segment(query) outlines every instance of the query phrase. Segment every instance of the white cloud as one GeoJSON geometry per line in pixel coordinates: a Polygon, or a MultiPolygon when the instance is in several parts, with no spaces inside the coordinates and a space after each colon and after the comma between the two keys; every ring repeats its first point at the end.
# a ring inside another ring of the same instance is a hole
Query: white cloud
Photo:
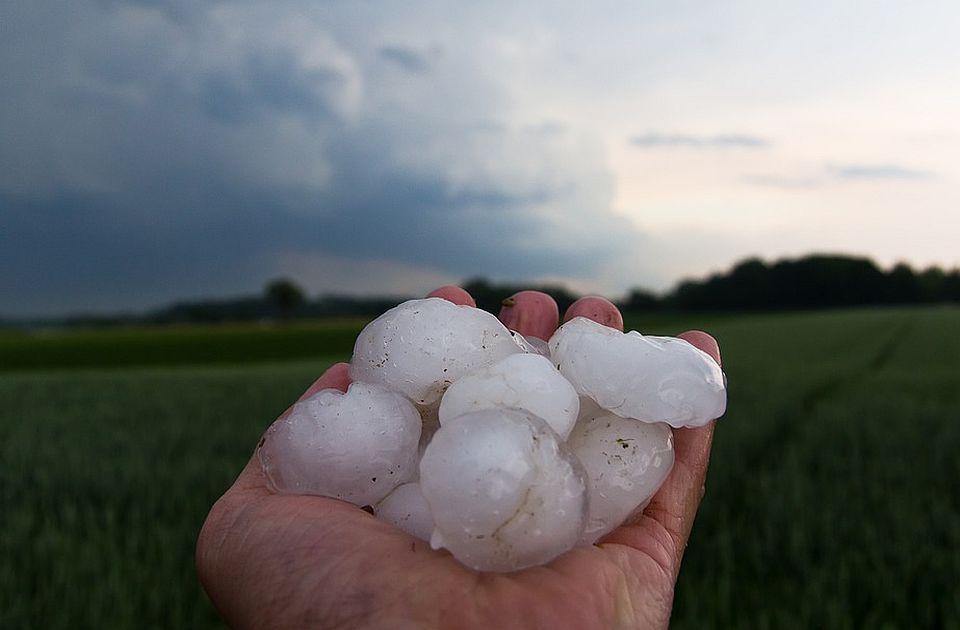
{"type": "Polygon", "coordinates": [[[757,149],[766,147],[770,144],[767,139],[753,135],[733,133],[729,133],[710,135],[700,135],[685,133],[667,132],[656,132],[652,131],[630,137],[630,142],[633,146],[641,148],[666,148],[721,149],[738,148],[757,149]]]}

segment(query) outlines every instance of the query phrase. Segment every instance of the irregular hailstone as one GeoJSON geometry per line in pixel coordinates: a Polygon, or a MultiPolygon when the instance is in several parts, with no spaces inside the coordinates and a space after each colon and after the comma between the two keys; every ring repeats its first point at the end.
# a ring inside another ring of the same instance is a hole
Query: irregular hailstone
{"type": "Polygon", "coordinates": [[[267,431],[258,453],[263,470],[274,489],[279,493],[319,495],[341,499],[361,506],[376,504],[400,484],[409,480],[416,474],[421,418],[413,404],[401,395],[377,385],[354,382],[345,394],[337,390],[324,390],[295,405],[287,416],[276,421],[267,431]]]}
{"type": "Polygon", "coordinates": [[[579,463],[551,429],[538,417],[520,410],[501,409],[478,411],[451,418],[440,428],[427,448],[420,465],[422,491],[431,509],[435,525],[430,544],[435,548],[447,548],[461,562],[477,570],[490,571],[512,571],[545,563],[573,547],[583,531],[587,507],[585,476],[579,463]]]}
{"type": "Polygon", "coordinates": [[[534,336],[525,336],[518,332],[509,330],[516,344],[520,347],[523,352],[542,355],[546,357],[550,357],[550,350],[547,342],[534,336]]]}
{"type": "Polygon", "coordinates": [[[365,327],[356,339],[350,373],[352,380],[379,384],[403,394],[419,405],[429,405],[439,399],[449,384],[471,372],[522,351],[509,332],[495,316],[477,308],[457,305],[439,297],[408,301],[388,311],[365,327]]]}
{"type": "Polygon", "coordinates": [[[581,543],[591,544],[620,525],[631,516],[643,509],[665,480],[674,463],[673,437],[670,427],[663,423],[647,423],[623,418],[595,407],[591,409],[585,405],[586,413],[582,413],[566,444],[585,468],[588,479],[589,512],[581,543]]]}
{"type": "Polygon", "coordinates": [[[604,408],[622,417],[651,422],[665,422],[674,427],[692,427],[701,426],[723,415],[726,405],[725,378],[719,366],[710,356],[682,339],[669,337],[644,336],[634,330],[626,334],[579,316],[562,325],[549,342],[553,362],[581,395],[588,396],[604,408]]]}
{"type": "Polygon", "coordinates": [[[375,513],[377,517],[393,525],[407,533],[423,541],[429,541],[434,528],[433,520],[429,506],[424,497],[419,483],[414,482],[401,485],[395,489],[375,507],[375,513]]]}
{"type": "Polygon", "coordinates": [[[543,419],[562,439],[566,439],[576,422],[579,409],[579,397],[572,385],[557,370],[550,360],[538,354],[515,354],[460,379],[451,385],[441,400],[439,411],[439,419],[441,426],[451,418],[473,411],[496,408],[516,408],[528,411],[543,419]]]}

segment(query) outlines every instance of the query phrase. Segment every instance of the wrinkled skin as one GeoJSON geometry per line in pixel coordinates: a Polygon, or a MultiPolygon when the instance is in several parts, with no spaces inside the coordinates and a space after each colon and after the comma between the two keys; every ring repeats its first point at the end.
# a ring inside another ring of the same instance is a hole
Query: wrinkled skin
{"type": "MultiPolygon", "coordinates": [[[[201,582],[226,622],[235,628],[631,628],[665,628],[669,621],[675,582],[698,505],[702,498],[714,423],[701,428],[675,430],[675,467],[639,519],[612,532],[596,546],[578,547],[545,566],[507,574],[485,574],[463,567],[445,551],[437,551],[352,505],[328,498],[271,494],[254,455],[226,494],[214,505],[202,529],[197,546],[197,565],[201,582]]],[[[557,314],[546,305],[547,295],[523,291],[501,316],[520,333],[542,335],[557,322],[557,314]]],[[[574,304],[570,310],[604,323],[623,322],[614,305],[592,296],[587,304],[574,304]]],[[[331,367],[303,396],[330,387],[345,390],[349,382],[347,363],[331,367]]],[[[680,335],[720,362],[718,345],[708,334],[695,331],[680,335]]],[[[445,287],[432,294],[459,303],[472,303],[472,298],[460,289],[445,287]]]]}

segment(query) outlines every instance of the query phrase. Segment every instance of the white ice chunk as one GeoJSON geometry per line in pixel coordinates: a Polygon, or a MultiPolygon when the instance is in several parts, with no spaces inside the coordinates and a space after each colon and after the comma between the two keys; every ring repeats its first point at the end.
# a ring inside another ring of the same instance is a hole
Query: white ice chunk
{"type": "Polygon", "coordinates": [[[337,498],[362,506],[375,504],[400,484],[410,480],[416,473],[421,417],[414,405],[401,395],[372,384],[352,383],[345,394],[337,390],[324,390],[305,400],[297,403],[286,417],[277,420],[267,431],[258,453],[263,470],[274,489],[281,493],[318,495],[337,498]]]}
{"type": "Polygon", "coordinates": [[[423,541],[429,541],[434,527],[433,520],[428,503],[424,497],[419,483],[414,482],[401,485],[395,489],[375,507],[375,513],[377,517],[397,527],[407,533],[423,541]]]}
{"type": "Polygon", "coordinates": [[[550,360],[538,354],[515,354],[460,379],[451,385],[441,400],[439,411],[439,419],[441,426],[451,418],[473,411],[496,408],[516,408],[528,411],[543,419],[562,439],[566,439],[575,424],[579,409],[579,397],[572,385],[557,370],[550,360]]]}
{"type": "Polygon", "coordinates": [[[356,340],[350,372],[352,380],[380,384],[403,394],[418,404],[428,405],[439,399],[450,383],[478,369],[521,351],[509,332],[494,315],[473,307],[456,305],[439,297],[408,301],[390,310],[366,326],[356,340]]]}
{"type": "Polygon", "coordinates": [[[585,318],[575,318],[559,328],[549,342],[553,363],[581,395],[588,396],[604,408],[620,416],[650,422],[665,422],[674,427],[701,426],[723,415],[726,405],[725,379],[721,368],[710,356],[682,339],[667,337],[644,336],[634,330],[625,334],[585,318]]]}
{"type": "Polygon", "coordinates": [[[421,461],[421,486],[434,518],[435,528],[431,541],[433,548],[448,548],[458,560],[474,569],[488,571],[511,571],[545,563],[573,547],[582,533],[587,509],[585,477],[580,465],[553,431],[538,417],[520,410],[503,409],[478,411],[449,419],[435,434],[421,461]]]}
{"type": "Polygon", "coordinates": [[[518,332],[511,330],[510,332],[514,340],[524,353],[538,354],[546,357],[550,357],[550,350],[547,342],[534,336],[525,336],[518,332]]]}
{"type": "Polygon", "coordinates": [[[621,417],[601,410],[581,415],[567,443],[582,464],[588,476],[589,514],[581,542],[591,544],[620,525],[632,515],[643,509],[665,480],[674,463],[672,429],[664,423],[647,423],[621,417]]]}

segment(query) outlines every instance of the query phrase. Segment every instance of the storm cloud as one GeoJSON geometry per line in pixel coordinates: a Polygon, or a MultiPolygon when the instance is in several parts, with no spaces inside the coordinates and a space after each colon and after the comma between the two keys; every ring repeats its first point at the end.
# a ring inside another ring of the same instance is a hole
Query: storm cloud
{"type": "Polygon", "coordinates": [[[806,4],[802,15],[773,3],[604,3],[602,10],[581,4],[432,2],[382,3],[240,0],[36,0],[15,2],[3,11],[0,61],[0,317],[145,309],[178,299],[250,294],[278,275],[290,275],[314,294],[327,291],[415,293],[477,275],[520,282],[548,281],[615,296],[638,284],[655,290],[734,262],[738,254],[777,256],[812,249],[855,250],[884,260],[955,266],[956,189],[956,86],[940,79],[950,73],[957,8],[949,3],[906,15],[895,7],[877,6],[870,24],[824,0],[806,4]],[[902,239],[907,218],[916,238],[902,239]]]}
{"type": "Polygon", "coordinates": [[[599,145],[587,135],[546,121],[514,121],[497,107],[503,88],[482,76],[469,54],[429,60],[421,50],[341,31],[333,8],[293,2],[272,5],[138,1],[82,3],[57,16],[52,3],[38,2],[20,10],[9,27],[20,36],[0,42],[0,63],[16,88],[0,95],[0,265],[18,271],[0,279],[0,313],[21,314],[142,308],[182,296],[254,291],[291,260],[381,261],[436,276],[463,277],[481,274],[499,278],[584,277],[630,246],[632,227],[608,212],[613,185],[599,145]],[[394,67],[415,78],[442,73],[432,89],[396,78],[394,67]],[[42,31],[55,29],[58,50],[43,45],[42,31]]]}

